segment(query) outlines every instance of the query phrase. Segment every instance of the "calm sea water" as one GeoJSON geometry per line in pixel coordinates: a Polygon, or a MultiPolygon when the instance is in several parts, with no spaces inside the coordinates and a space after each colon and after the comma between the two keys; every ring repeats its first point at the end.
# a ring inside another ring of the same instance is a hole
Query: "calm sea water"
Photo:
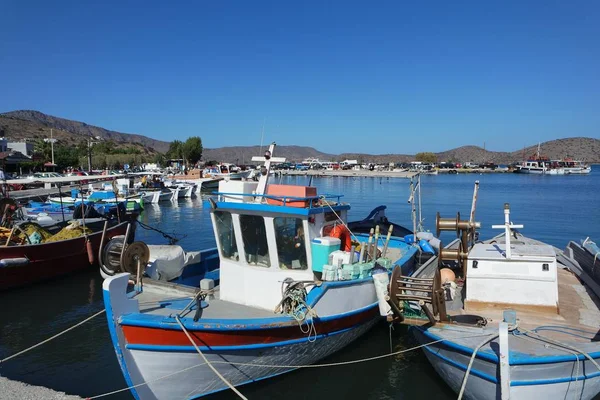
{"type": "MultiPolygon", "coordinates": [[[[482,223],[481,238],[487,238],[500,232],[491,229],[491,224],[503,224],[503,203],[510,202],[513,222],[525,225],[524,234],[562,248],[570,241],[589,237],[600,242],[600,166],[595,166],[590,176],[542,176],[507,174],[470,174],[427,176],[422,177],[422,208],[425,228],[434,230],[435,214],[438,210],[443,217],[454,217],[458,210],[465,219],[469,217],[474,181],[481,181],[476,219],[482,223]]],[[[321,369],[301,370],[259,383],[245,386],[240,390],[250,398],[276,398],[297,399],[335,397],[341,398],[392,399],[435,397],[440,399],[455,398],[454,393],[443,384],[419,350],[394,357],[352,365],[321,369]]],[[[0,365],[0,375],[13,379],[87,397],[126,387],[110,341],[104,315],[37,349],[0,365]]],[[[100,277],[98,271],[90,271],[23,289],[0,294],[0,359],[32,345],[69,327],[103,308],[100,277]]],[[[388,219],[410,227],[409,180],[370,178],[314,178],[312,184],[318,187],[320,193],[344,193],[343,200],[351,203],[350,220],[362,219],[376,206],[386,204],[388,219]]],[[[181,238],[179,244],[188,251],[215,246],[207,204],[201,198],[147,207],[140,218],[144,222],[181,238]]],[[[395,351],[415,345],[404,328],[396,327],[391,331],[386,323],[382,323],[350,347],[324,360],[330,362],[358,359],[388,353],[391,348],[395,351]]],[[[137,228],[136,239],[152,244],[165,244],[165,238],[157,232],[137,228]]],[[[308,184],[308,177],[283,177],[282,183],[308,184]]],[[[129,391],[108,397],[114,399],[132,399],[129,391]]],[[[215,399],[236,398],[230,393],[220,393],[209,398],[215,399]]],[[[446,232],[441,238],[448,242],[454,236],[446,232]]]]}

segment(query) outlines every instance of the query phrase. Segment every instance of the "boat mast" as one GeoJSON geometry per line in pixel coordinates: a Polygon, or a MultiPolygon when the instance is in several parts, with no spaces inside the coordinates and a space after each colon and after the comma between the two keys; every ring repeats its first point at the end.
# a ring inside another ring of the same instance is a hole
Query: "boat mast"
{"type": "Polygon", "coordinates": [[[271,167],[271,163],[281,163],[286,161],[286,158],[276,157],[272,157],[272,155],[276,146],[276,142],[273,142],[263,156],[256,156],[252,157],[252,161],[262,161],[265,163],[261,169],[261,177],[260,175],[258,186],[255,192],[258,195],[255,200],[258,204],[263,201],[263,196],[266,190],[271,167]]]}

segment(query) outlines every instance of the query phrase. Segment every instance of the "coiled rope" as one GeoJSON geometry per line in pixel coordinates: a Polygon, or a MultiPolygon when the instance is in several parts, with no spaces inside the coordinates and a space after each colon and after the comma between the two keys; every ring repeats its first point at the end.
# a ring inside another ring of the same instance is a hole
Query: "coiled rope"
{"type": "Polygon", "coordinates": [[[274,313],[281,313],[292,317],[298,322],[301,332],[308,335],[308,341],[312,343],[316,341],[317,337],[317,331],[313,320],[318,317],[316,311],[305,302],[307,294],[305,283],[314,284],[314,282],[296,281],[287,278],[282,282],[282,299],[275,309],[274,313]],[[288,286],[284,289],[283,287],[286,283],[288,286]]]}

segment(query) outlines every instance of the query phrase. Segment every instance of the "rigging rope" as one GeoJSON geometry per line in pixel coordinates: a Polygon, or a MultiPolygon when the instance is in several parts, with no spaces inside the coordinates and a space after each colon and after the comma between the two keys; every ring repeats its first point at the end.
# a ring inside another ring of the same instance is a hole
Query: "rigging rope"
{"type": "Polygon", "coordinates": [[[325,199],[325,196],[320,196],[321,202],[326,204],[331,210],[344,227],[345,227],[354,239],[356,242],[360,242],[356,235],[351,231],[347,225],[336,212],[332,207],[330,203],[325,199]]]}

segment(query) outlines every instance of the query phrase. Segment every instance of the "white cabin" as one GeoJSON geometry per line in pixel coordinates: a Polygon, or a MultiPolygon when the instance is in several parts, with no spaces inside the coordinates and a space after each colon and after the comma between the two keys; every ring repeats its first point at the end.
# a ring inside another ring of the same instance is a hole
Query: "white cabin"
{"type": "Polygon", "coordinates": [[[316,188],[298,186],[270,185],[264,195],[260,194],[260,182],[228,181],[220,181],[219,187],[218,201],[212,204],[211,217],[220,257],[220,294],[222,300],[272,310],[276,307],[281,300],[282,283],[287,277],[299,281],[313,281],[311,246],[312,239],[322,236],[323,227],[339,223],[338,216],[345,222],[349,205],[340,203],[339,198],[321,202],[317,201],[316,188]],[[274,196],[270,194],[278,189],[274,196]]]}

